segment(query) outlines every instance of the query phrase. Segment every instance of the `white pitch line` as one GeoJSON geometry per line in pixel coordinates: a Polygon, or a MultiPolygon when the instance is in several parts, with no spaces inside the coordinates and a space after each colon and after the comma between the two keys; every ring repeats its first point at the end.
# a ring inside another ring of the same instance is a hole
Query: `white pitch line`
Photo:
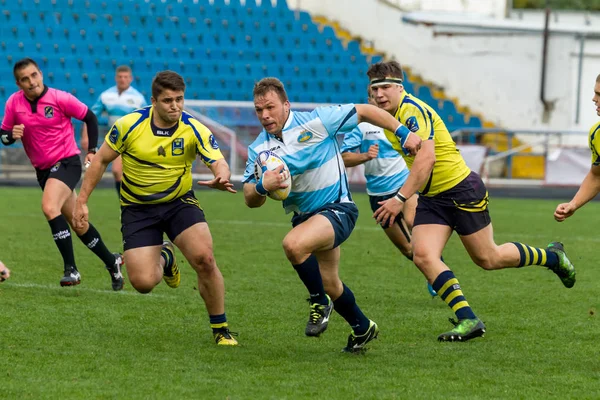
{"type": "Polygon", "coordinates": [[[17,283],[12,280],[10,280],[2,284],[3,286],[10,287],[30,288],[51,290],[67,292],[74,291],[80,291],[94,293],[117,295],[124,296],[124,295],[167,299],[174,299],[176,297],[152,293],[144,295],[136,292],[128,291],[118,291],[99,289],[90,288],[78,286],[74,287],[63,287],[51,285],[46,285],[31,283],[17,283]]]}
{"type": "MultiPolygon", "coordinates": [[[[292,228],[291,223],[271,222],[267,221],[245,220],[219,220],[217,219],[213,220],[209,219],[209,226],[212,224],[241,225],[256,225],[272,227],[292,228]]],[[[549,240],[553,238],[546,234],[528,234],[509,232],[494,232],[494,236],[507,237],[511,237],[519,239],[532,239],[549,240]]],[[[600,243],[600,237],[584,236],[569,236],[569,241],[575,241],[600,243]]],[[[355,230],[364,231],[381,231],[382,229],[377,226],[371,227],[370,226],[355,226],[355,230]]]]}

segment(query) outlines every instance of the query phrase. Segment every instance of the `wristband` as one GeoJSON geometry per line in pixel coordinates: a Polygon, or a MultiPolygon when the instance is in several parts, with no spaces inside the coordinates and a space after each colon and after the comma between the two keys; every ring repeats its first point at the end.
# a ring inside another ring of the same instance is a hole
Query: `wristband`
{"type": "Polygon", "coordinates": [[[255,186],[255,189],[256,193],[263,197],[268,195],[269,194],[267,190],[264,187],[262,181],[262,179],[261,178],[255,186]]]}
{"type": "Polygon", "coordinates": [[[402,124],[400,124],[394,133],[395,135],[398,139],[402,148],[403,152],[407,155],[411,154],[410,153],[404,146],[408,138],[412,132],[405,126],[402,124]]]}
{"type": "Polygon", "coordinates": [[[9,145],[15,142],[15,139],[14,141],[12,130],[2,130],[1,132],[0,139],[4,145],[9,145]]]}
{"type": "Polygon", "coordinates": [[[407,200],[407,198],[398,191],[395,196],[396,199],[401,202],[405,203],[407,200]]]}

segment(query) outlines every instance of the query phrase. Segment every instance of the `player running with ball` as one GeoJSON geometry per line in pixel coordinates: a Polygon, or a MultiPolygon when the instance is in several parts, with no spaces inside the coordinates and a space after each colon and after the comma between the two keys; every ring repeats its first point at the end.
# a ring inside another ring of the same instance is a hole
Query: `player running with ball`
{"type": "Polygon", "coordinates": [[[377,337],[379,330],[377,324],[365,316],[357,304],[353,293],[340,279],[338,273],[340,254],[339,245],[347,239],[354,228],[358,213],[349,191],[344,164],[335,135],[349,132],[364,120],[396,132],[401,137],[404,149],[415,154],[422,141],[387,113],[371,105],[358,105],[350,104],[317,108],[311,112],[292,112],[283,84],[277,78],[264,78],[255,85],[253,93],[256,114],[264,129],[249,147],[244,182],[244,197],[248,207],[255,208],[264,205],[268,193],[285,187],[286,176],[282,174],[283,166],[265,172],[258,182],[254,176],[255,162],[258,154],[265,150],[270,150],[285,161],[292,176],[292,184],[289,196],[282,202],[286,213],[293,213],[291,230],[282,241],[285,254],[310,294],[310,313],[305,332],[306,336],[319,336],[327,327],[331,312],[334,308],[350,325],[352,329],[347,345],[343,350],[349,352],[360,352],[368,342],[377,337]]]}

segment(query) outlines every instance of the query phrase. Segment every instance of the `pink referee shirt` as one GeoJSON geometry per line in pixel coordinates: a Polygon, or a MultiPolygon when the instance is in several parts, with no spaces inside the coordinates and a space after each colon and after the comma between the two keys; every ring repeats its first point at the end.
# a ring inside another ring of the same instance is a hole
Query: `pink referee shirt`
{"type": "Polygon", "coordinates": [[[48,169],[62,159],[76,155],[80,153],[76,142],[71,117],[82,121],[87,113],[88,107],[69,93],[59,90],[46,87],[41,97],[32,102],[27,99],[22,90],[17,92],[10,96],[6,103],[4,117],[1,128],[10,131],[16,125],[24,125],[24,131],[22,139],[23,147],[33,166],[38,169],[48,169]]]}

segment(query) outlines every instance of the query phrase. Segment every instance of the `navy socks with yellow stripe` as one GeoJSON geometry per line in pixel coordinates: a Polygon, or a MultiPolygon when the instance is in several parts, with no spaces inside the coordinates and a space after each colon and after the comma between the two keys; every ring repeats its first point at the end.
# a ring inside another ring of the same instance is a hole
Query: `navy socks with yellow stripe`
{"type": "Polygon", "coordinates": [[[558,265],[559,261],[558,256],[554,253],[545,249],[537,248],[529,246],[528,245],[516,242],[511,242],[516,246],[519,251],[520,257],[519,263],[517,267],[520,267],[532,265],[539,265],[549,267],[553,267],[558,265]]]}
{"type": "Polygon", "coordinates": [[[475,319],[476,317],[469,305],[461,289],[458,281],[452,271],[448,270],[441,273],[434,281],[432,285],[433,289],[437,292],[441,299],[445,301],[455,314],[459,320],[466,319],[475,319]]]}
{"type": "Polygon", "coordinates": [[[220,329],[228,327],[228,325],[225,312],[224,314],[214,315],[209,315],[210,323],[213,333],[218,332],[220,329]]]}

